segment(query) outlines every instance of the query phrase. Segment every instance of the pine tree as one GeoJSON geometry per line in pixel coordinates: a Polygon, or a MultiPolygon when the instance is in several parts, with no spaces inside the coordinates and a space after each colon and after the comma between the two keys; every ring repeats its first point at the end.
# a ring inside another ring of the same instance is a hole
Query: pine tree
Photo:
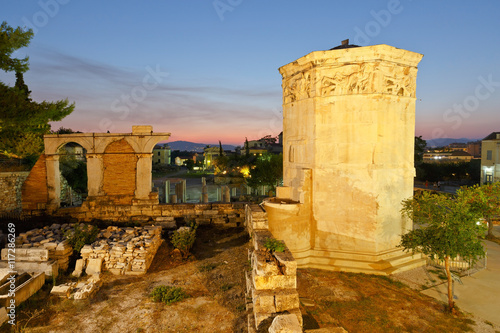
{"type": "Polygon", "coordinates": [[[23,73],[29,69],[28,58],[18,59],[11,57],[14,51],[28,45],[34,33],[30,30],[24,30],[20,28],[13,29],[4,22],[0,25],[0,68],[6,72],[16,72],[16,82],[14,87],[9,87],[0,81],[0,152],[19,157],[30,157],[35,158],[43,152],[43,135],[50,131],[49,121],[60,121],[74,110],[74,103],[70,104],[67,99],[54,102],[34,102],[30,97],[31,92],[24,80],[23,73]]]}

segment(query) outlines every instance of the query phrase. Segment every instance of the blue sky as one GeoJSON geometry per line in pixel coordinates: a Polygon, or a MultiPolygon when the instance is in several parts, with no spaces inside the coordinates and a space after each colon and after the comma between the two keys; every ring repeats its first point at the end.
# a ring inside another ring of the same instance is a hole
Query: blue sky
{"type": "MultiPolygon", "coordinates": [[[[277,135],[282,130],[281,107],[282,100],[281,79],[278,68],[313,51],[331,49],[345,39],[362,46],[385,44],[424,54],[419,66],[417,83],[416,134],[428,139],[447,137],[477,139],[500,130],[499,106],[500,102],[500,1],[440,1],[396,0],[384,1],[206,0],[110,1],[52,0],[1,0],[0,20],[14,27],[25,26],[33,28],[35,35],[30,46],[16,53],[17,57],[30,56],[30,69],[24,76],[35,100],[54,100],[66,98],[76,103],[75,111],[63,121],[51,124],[54,129],[62,126],[86,132],[130,132],[133,124],[152,124],[155,132],[171,132],[173,139],[210,143],[242,144],[245,138],[256,139],[267,134],[277,135]]],[[[15,81],[14,75],[0,72],[0,81],[12,85],[15,81]]]]}

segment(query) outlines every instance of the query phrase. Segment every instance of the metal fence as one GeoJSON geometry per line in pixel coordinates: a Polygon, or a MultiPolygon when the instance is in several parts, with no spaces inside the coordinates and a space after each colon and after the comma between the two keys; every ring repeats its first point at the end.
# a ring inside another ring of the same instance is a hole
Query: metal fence
{"type": "MultiPolygon", "coordinates": [[[[487,252],[484,257],[477,260],[473,265],[471,261],[464,260],[458,257],[450,261],[450,270],[457,272],[460,276],[468,275],[468,276],[484,269],[487,267],[487,252]]],[[[428,257],[427,260],[427,265],[443,267],[445,266],[444,260],[432,259],[428,257]]]]}

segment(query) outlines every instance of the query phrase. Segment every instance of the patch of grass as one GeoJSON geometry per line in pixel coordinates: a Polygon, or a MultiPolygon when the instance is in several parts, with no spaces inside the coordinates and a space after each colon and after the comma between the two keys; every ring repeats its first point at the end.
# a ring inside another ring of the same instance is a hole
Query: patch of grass
{"type": "Polygon", "coordinates": [[[99,233],[99,229],[95,226],[88,225],[81,228],[80,225],[76,224],[74,230],[67,233],[65,235],[70,246],[72,246],[74,253],[80,253],[80,251],[84,245],[93,243],[96,240],[99,233]]]}
{"type": "Polygon", "coordinates": [[[374,277],[385,281],[394,286],[398,288],[404,288],[406,285],[403,283],[399,281],[393,279],[387,276],[380,276],[378,275],[374,277]]]}
{"type": "Polygon", "coordinates": [[[188,297],[186,293],[182,288],[178,287],[168,286],[162,285],[154,288],[150,295],[151,299],[155,302],[164,302],[167,306],[173,303],[178,302],[188,297]]]}
{"type": "Polygon", "coordinates": [[[226,283],[224,284],[220,287],[221,291],[226,292],[224,291],[228,291],[233,288],[234,285],[229,283],[226,283]]]}
{"type": "Polygon", "coordinates": [[[218,265],[214,263],[206,263],[208,264],[200,265],[198,268],[199,272],[207,272],[212,270],[215,269],[218,265]]]}
{"type": "Polygon", "coordinates": [[[484,322],[488,325],[492,326],[493,328],[494,324],[486,320],[484,322]]]}
{"type": "Polygon", "coordinates": [[[316,309],[312,310],[306,310],[307,313],[313,315],[318,315],[320,314],[320,310],[319,309],[316,309]]]}
{"type": "Polygon", "coordinates": [[[270,251],[271,252],[282,252],[285,250],[285,246],[284,242],[277,240],[273,238],[267,238],[264,243],[264,247],[270,251]]]}

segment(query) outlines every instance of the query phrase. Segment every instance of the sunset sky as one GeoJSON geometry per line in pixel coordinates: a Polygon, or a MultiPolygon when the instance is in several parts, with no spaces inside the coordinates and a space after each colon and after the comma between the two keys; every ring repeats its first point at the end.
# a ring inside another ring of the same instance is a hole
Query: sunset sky
{"type": "MultiPolygon", "coordinates": [[[[419,66],[417,82],[416,134],[428,139],[448,137],[479,139],[494,131],[500,131],[500,1],[455,1],[395,0],[385,1],[205,0],[119,1],[43,0],[37,1],[1,0],[0,21],[6,21],[11,27],[24,26],[34,29],[35,35],[30,46],[17,52],[16,57],[30,56],[30,69],[24,76],[35,100],[55,100],[67,98],[76,104],[75,111],[63,121],[51,124],[54,130],[62,126],[85,132],[130,132],[133,124],[152,124],[155,132],[171,132],[171,141],[180,140],[208,143],[242,144],[245,139],[257,139],[267,134],[276,135],[282,130],[281,105],[282,101],[281,78],[278,68],[313,51],[330,49],[349,37],[351,43],[363,46],[385,44],[424,54],[419,66]]],[[[0,72],[0,81],[12,86],[15,81],[14,73],[0,72]]]]}

